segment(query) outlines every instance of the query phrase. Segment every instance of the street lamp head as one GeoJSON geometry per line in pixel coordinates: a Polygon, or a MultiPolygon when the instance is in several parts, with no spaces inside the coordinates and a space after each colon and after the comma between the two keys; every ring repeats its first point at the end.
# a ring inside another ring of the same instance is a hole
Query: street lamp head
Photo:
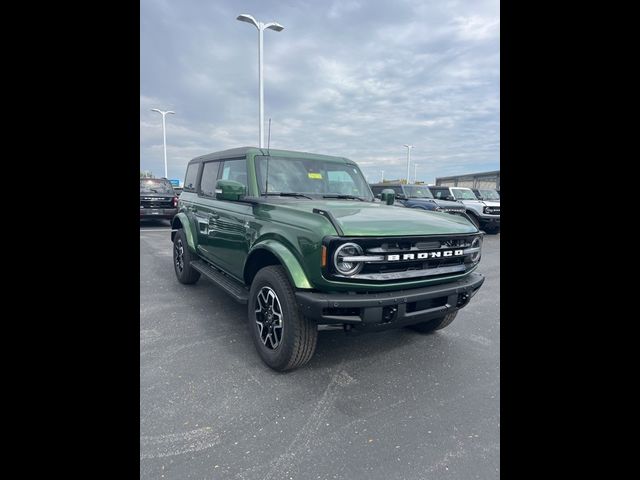
{"type": "Polygon", "coordinates": [[[168,111],[164,113],[168,114],[175,114],[175,112],[173,111],[168,111]]]}
{"type": "Polygon", "coordinates": [[[259,25],[255,18],[253,16],[246,14],[242,14],[237,17],[237,20],[248,23],[252,24],[257,28],[259,29],[259,25]]]}
{"type": "Polygon", "coordinates": [[[158,109],[151,109],[151,111],[156,111],[154,112],[163,113],[158,109]]]}
{"type": "Polygon", "coordinates": [[[265,25],[264,28],[269,29],[271,29],[278,32],[282,31],[284,28],[283,26],[276,22],[272,22],[265,25]]]}

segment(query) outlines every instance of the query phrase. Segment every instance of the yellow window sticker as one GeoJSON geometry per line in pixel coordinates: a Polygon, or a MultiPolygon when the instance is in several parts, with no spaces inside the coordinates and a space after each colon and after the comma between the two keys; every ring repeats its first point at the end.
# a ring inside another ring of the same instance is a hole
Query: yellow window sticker
{"type": "Polygon", "coordinates": [[[309,172],[308,174],[308,178],[313,179],[322,179],[322,174],[320,173],[315,173],[309,172]]]}

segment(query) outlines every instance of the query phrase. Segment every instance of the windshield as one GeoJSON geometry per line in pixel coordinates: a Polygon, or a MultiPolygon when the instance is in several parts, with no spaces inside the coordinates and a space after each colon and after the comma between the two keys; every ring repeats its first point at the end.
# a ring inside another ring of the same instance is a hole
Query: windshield
{"type": "Polygon", "coordinates": [[[427,186],[420,186],[416,185],[412,186],[406,186],[405,184],[404,189],[408,198],[434,198],[427,186]]]}
{"type": "Polygon", "coordinates": [[[479,192],[483,199],[488,200],[500,200],[499,194],[498,194],[496,190],[488,189],[479,189],[479,192]]]}
{"type": "Polygon", "coordinates": [[[474,194],[470,189],[451,188],[452,191],[454,195],[457,200],[477,200],[477,198],[474,194]]]}
{"type": "Polygon", "coordinates": [[[373,198],[369,187],[358,167],[353,164],[310,159],[256,156],[256,174],[261,196],[265,191],[267,158],[269,158],[268,183],[268,194],[292,193],[292,192],[329,198],[335,196],[359,197],[372,202],[373,198]]]}
{"type": "Polygon", "coordinates": [[[169,182],[159,179],[140,179],[140,193],[157,193],[174,195],[174,191],[172,186],[169,182]]]}

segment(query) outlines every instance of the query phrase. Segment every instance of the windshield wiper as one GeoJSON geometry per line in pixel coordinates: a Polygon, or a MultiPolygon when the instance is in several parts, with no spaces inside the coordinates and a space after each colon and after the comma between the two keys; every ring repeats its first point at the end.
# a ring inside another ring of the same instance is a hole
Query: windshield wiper
{"type": "Polygon", "coordinates": [[[329,195],[323,195],[323,198],[327,198],[346,199],[356,199],[364,202],[366,200],[361,197],[347,194],[333,194],[329,195]]]}
{"type": "Polygon", "coordinates": [[[303,197],[308,199],[312,199],[314,198],[308,196],[301,193],[293,192],[281,192],[277,193],[273,192],[270,192],[265,195],[280,196],[301,197],[303,197]]]}

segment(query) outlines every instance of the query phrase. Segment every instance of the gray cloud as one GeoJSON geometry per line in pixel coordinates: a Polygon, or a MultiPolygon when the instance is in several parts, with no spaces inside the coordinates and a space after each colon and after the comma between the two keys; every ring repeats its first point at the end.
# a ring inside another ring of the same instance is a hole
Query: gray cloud
{"type": "Polygon", "coordinates": [[[182,178],[187,161],[200,154],[245,145],[257,145],[257,32],[252,26],[234,20],[239,13],[248,13],[263,21],[275,20],[286,27],[282,32],[265,31],[265,119],[272,118],[272,147],[346,156],[358,162],[371,181],[377,180],[383,169],[387,178],[405,177],[406,165],[405,143],[415,144],[411,159],[418,164],[418,179],[431,181],[437,176],[499,168],[499,1],[405,1],[338,0],[331,2],[295,0],[267,1],[141,0],[140,167],[163,175],[161,117],[150,108],[175,109],[176,115],[167,117],[167,144],[170,178],[182,178]]]}

